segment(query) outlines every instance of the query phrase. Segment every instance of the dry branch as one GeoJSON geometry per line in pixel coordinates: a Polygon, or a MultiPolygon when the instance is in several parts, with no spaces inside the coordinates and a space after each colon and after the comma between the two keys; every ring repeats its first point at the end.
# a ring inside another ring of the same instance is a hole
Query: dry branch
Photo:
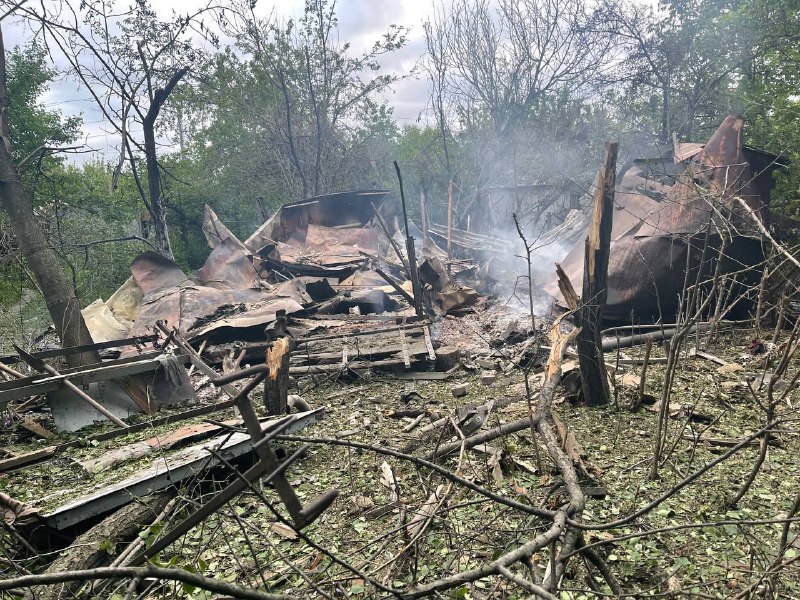
{"type": "Polygon", "coordinates": [[[295,596],[262,592],[237,586],[230,583],[176,568],[162,568],[150,564],[144,567],[110,567],[29,575],[0,580],[0,592],[75,581],[85,581],[97,579],[155,579],[177,581],[202,589],[231,597],[247,600],[293,600],[295,596]]]}

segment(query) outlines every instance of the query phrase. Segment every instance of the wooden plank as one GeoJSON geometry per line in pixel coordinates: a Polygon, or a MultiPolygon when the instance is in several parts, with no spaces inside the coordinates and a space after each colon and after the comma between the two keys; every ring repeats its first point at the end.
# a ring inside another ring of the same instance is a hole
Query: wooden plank
{"type": "Polygon", "coordinates": [[[21,373],[6,365],[2,362],[0,362],[0,371],[10,377],[14,379],[23,379],[25,376],[21,373]]]}
{"type": "Polygon", "coordinates": [[[429,381],[443,381],[452,375],[446,372],[424,372],[410,371],[408,372],[398,373],[393,376],[396,378],[402,380],[429,381]]]}
{"type": "Polygon", "coordinates": [[[425,325],[422,327],[426,345],[428,352],[428,356],[429,360],[434,361],[436,360],[436,353],[435,353],[429,328],[429,325],[425,325]]]}
{"type": "Polygon", "coordinates": [[[51,446],[27,453],[8,459],[0,461],[0,472],[7,472],[37,463],[56,455],[69,448],[79,446],[88,442],[97,441],[102,441],[171,423],[177,422],[198,416],[209,414],[230,408],[234,405],[230,399],[219,403],[194,408],[190,410],[132,425],[125,429],[117,429],[94,435],[77,439],[57,445],[51,446]]]}
{"type": "Polygon", "coordinates": [[[730,363],[716,356],[706,352],[691,348],[689,352],[689,357],[699,357],[710,361],[718,365],[724,366],[730,363]]]}
{"type": "MultiPolygon", "coordinates": [[[[624,365],[638,365],[644,363],[644,358],[619,358],[619,364],[624,365]]],[[[650,357],[648,361],[649,364],[666,364],[668,360],[666,357],[650,357]]]]}
{"type": "Polygon", "coordinates": [[[399,333],[401,340],[402,355],[403,357],[404,365],[406,369],[410,368],[411,364],[406,336],[405,335],[405,330],[401,329],[399,333]]]}
{"type": "Polygon", "coordinates": [[[21,466],[34,463],[53,456],[57,451],[58,446],[51,446],[23,454],[7,459],[0,461],[0,473],[4,472],[8,472],[21,466]]]}
{"type": "Polygon", "coordinates": [[[139,344],[145,344],[158,340],[160,336],[152,335],[135,337],[96,343],[79,346],[74,346],[31,353],[34,357],[42,359],[70,355],[87,351],[98,350],[112,348],[119,348],[139,344]]]}
{"type": "MultiPolygon", "coordinates": [[[[384,333],[390,333],[398,331],[402,329],[421,329],[421,325],[417,323],[401,325],[393,327],[369,329],[344,333],[323,335],[298,339],[295,343],[299,346],[307,345],[314,342],[337,339],[343,337],[355,337],[366,336],[384,333]]],[[[337,318],[341,315],[333,315],[337,318]]]]}
{"type": "MultiPolygon", "coordinates": [[[[357,348],[348,349],[348,360],[354,357],[359,357],[369,361],[371,357],[386,356],[402,353],[403,349],[402,345],[396,345],[388,346],[386,345],[364,348],[360,343],[357,348]]],[[[296,355],[291,363],[295,366],[306,364],[327,363],[335,362],[341,364],[342,351],[336,351],[317,354],[303,355],[296,355]]],[[[420,339],[417,343],[408,344],[408,351],[410,356],[416,356],[427,355],[427,348],[420,339]]]]}
{"type": "Polygon", "coordinates": [[[25,416],[20,419],[20,425],[29,431],[45,439],[55,437],[55,434],[37,423],[31,417],[25,416]]]}
{"type": "MultiPolygon", "coordinates": [[[[69,376],[80,373],[92,373],[99,369],[103,369],[113,366],[120,366],[150,359],[154,359],[159,356],[162,352],[152,352],[145,354],[107,361],[86,366],[67,368],[60,371],[63,376],[69,376]]],[[[27,385],[51,379],[51,376],[47,374],[38,373],[13,381],[0,382],[0,391],[12,389],[21,385],[27,385]]]]}
{"type": "MultiPolygon", "coordinates": [[[[300,375],[305,375],[318,373],[321,374],[341,371],[342,367],[339,363],[333,364],[293,366],[289,369],[289,374],[300,375]]],[[[348,364],[347,368],[354,371],[367,370],[376,367],[395,366],[404,365],[403,359],[387,359],[378,361],[355,361],[348,364]]]]}
{"type": "Polygon", "coordinates": [[[386,273],[377,267],[373,270],[382,278],[399,294],[410,304],[413,306],[415,305],[413,297],[409,294],[395,281],[386,273]]]}
{"type": "Polygon", "coordinates": [[[117,383],[121,389],[125,392],[142,411],[145,414],[150,415],[156,412],[157,406],[150,402],[149,396],[145,388],[139,380],[132,377],[126,377],[119,380],[117,383]]]}
{"type": "MultiPolygon", "coordinates": [[[[139,471],[122,481],[83,496],[44,514],[43,518],[46,524],[54,529],[61,530],[125,505],[134,499],[168,487],[188,477],[194,476],[207,466],[216,466],[219,461],[208,453],[207,448],[215,448],[227,439],[223,445],[217,450],[222,457],[229,461],[252,451],[252,442],[249,433],[233,433],[229,438],[227,433],[180,451],[168,457],[160,457],[149,467],[139,471]]],[[[291,433],[321,419],[325,411],[321,408],[297,415],[297,420],[287,429],[287,433],[291,433]]],[[[267,434],[275,424],[282,421],[282,417],[269,420],[261,428],[267,434]]]]}
{"type": "Polygon", "coordinates": [[[70,381],[80,387],[91,383],[120,378],[153,371],[160,366],[160,362],[153,359],[132,361],[126,360],[121,364],[110,364],[80,372],[62,372],[57,376],[46,374],[14,381],[2,382],[13,386],[0,384],[0,409],[4,408],[8,402],[37,395],[42,395],[60,389],[64,381],[70,381]]]}
{"type": "MultiPolygon", "coordinates": [[[[135,337],[77,346],[73,346],[65,348],[60,348],[30,353],[36,358],[43,359],[70,355],[82,352],[112,348],[119,348],[139,344],[145,344],[158,340],[160,336],[152,335],[135,337]]],[[[0,364],[16,363],[20,362],[19,357],[15,355],[5,355],[0,357],[0,364]]]]}
{"type": "MultiPolygon", "coordinates": [[[[181,444],[207,437],[219,432],[224,428],[220,425],[203,422],[182,427],[165,435],[158,436],[117,448],[98,457],[77,462],[88,474],[94,474],[128,461],[143,457],[154,452],[173,448],[181,444]]],[[[222,424],[232,426],[241,425],[241,419],[222,421],[222,424]]]]}
{"type": "MultiPolygon", "coordinates": [[[[371,321],[380,322],[398,322],[398,316],[390,314],[378,314],[356,315],[347,314],[319,315],[306,315],[301,319],[306,320],[330,321],[328,320],[361,321],[367,322],[371,321]]],[[[416,314],[405,317],[408,323],[428,321],[427,317],[418,317],[416,314]]]]}

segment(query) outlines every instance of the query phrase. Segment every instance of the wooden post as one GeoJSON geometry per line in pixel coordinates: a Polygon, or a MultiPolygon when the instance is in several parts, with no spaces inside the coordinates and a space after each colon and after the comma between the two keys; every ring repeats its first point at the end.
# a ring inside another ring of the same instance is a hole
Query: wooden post
{"type": "Polygon", "coordinates": [[[281,416],[287,413],[287,403],[289,380],[289,364],[291,352],[294,346],[293,340],[288,334],[286,327],[286,310],[279,310],[276,314],[276,320],[274,331],[268,332],[274,339],[266,354],[266,362],[268,371],[264,386],[264,398],[267,414],[271,416],[281,416]]]}
{"type": "Polygon", "coordinates": [[[453,196],[452,198],[453,183],[451,179],[448,184],[448,213],[447,236],[447,256],[449,261],[452,257],[451,245],[452,233],[452,222],[453,196]]]}
{"type": "Polygon", "coordinates": [[[423,249],[427,242],[427,225],[426,202],[426,196],[424,188],[420,188],[420,208],[422,229],[422,233],[423,249]]]}
{"type": "Polygon", "coordinates": [[[415,250],[414,238],[410,234],[403,184],[401,172],[397,161],[394,161],[394,165],[398,179],[405,227],[406,239],[406,254],[408,259],[409,275],[412,283],[415,311],[418,317],[424,315],[423,309],[421,287],[418,274],[415,250]]]}
{"type": "Polygon", "coordinates": [[[610,398],[610,394],[601,341],[601,333],[603,314],[607,297],[607,276],[611,237],[616,169],[618,143],[607,143],[604,163],[598,175],[591,222],[586,240],[584,274],[582,295],[578,308],[578,321],[581,328],[577,340],[577,345],[584,400],[590,406],[598,406],[607,404],[610,398]]]}
{"type": "Polygon", "coordinates": [[[414,299],[415,312],[417,316],[422,317],[424,313],[423,310],[421,285],[420,285],[415,251],[414,238],[410,236],[406,238],[406,247],[411,273],[412,290],[414,299]]]}

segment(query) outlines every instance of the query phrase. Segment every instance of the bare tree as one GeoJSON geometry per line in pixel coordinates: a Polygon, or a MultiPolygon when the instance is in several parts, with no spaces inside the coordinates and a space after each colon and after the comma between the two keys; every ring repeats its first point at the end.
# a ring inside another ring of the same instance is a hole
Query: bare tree
{"type": "MultiPolygon", "coordinates": [[[[560,183],[565,177],[574,178],[581,170],[586,177],[594,169],[592,152],[585,140],[574,143],[575,114],[565,107],[579,106],[598,74],[611,63],[614,28],[602,12],[583,0],[478,0],[456,0],[450,5],[441,4],[425,26],[427,54],[424,62],[431,85],[431,98],[437,124],[445,146],[445,159],[449,165],[454,158],[450,147],[462,146],[459,158],[462,163],[449,169],[463,174],[459,194],[454,206],[458,220],[476,203],[486,185],[560,183]],[[474,198],[465,193],[471,182],[475,189],[474,198]]],[[[527,227],[527,211],[519,200],[514,210],[527,227]]],[[[542,210],[534,209],[533,219],[537,219],[542,210]]]]}
{"type": "Polygon", "coordinates": [[[435,59],[444,65],[448,73],[446,84],[449,93],[460,99],[465,110],[487,113],[497,133],[505,137],[530,115],[549,94],[576,90],[588,84],[593,76],[610,60],[609,49],[614,38],[603,25],[603,16],[582,0],[500,0],[495,10],[488,0],[474,1],[456,0],[449,11],[426,28],[429,48],[433,42],[442,49],[435,59]]]}
{"type": "Polygon", "coordinates": [[[141,199],[151,218],[158,251],[169,259],[173,257],[166,220],[167,204],[163,193],[162,168],[158,160],[159,141],[156,129],[158,119],[170,96],[201,56],[189,40],[192,34],[199,33],[213,44],[217,38],[204,26],[201,16],[215,9],[210,3],[192,14],[177,15],[167,22],[160,20],[146,0],[138,1],[129,9],[120,11],[111,0],[91,0],[81,3],[77,10],[68,3],[29,5],[21,3],[10,8],[35,27],[53,52],[58,52],[66,58],[74,75],[81,81],[110,126],[121,138],[120,155],[115,176],[115,182],[127,162],[141,199]]]}
{"type": "Polygon", "coordinates": [[[352,165],[351,153],[365,123],[374,128],[384,120],[385,105],[376,97],[401,77],[381,71],[380,58],[405,45],[406,28],[392,25],[382,37],[363,53],[353,52],[349,43],[339,43],[336,3],[329,0],[306,0],[303,16],[282,22],[273,15],[263,18],[255,13],[253,3],[237,1],[221,23],[224,31],[234,37],[247,59],[242,65],[242,83],[249,93],[242,100],[242,114],[262,136],[265,154],[273,154],[286,190],[295,198],[319,194],[339,187],[352,165]]]}

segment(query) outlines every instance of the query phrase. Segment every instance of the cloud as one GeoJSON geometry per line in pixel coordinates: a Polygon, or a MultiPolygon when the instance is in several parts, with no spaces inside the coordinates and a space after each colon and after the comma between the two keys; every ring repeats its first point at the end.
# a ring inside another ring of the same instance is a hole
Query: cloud
{"type": "MultiPolygon", "coordinates": [[[[423,22],[433,11],[433,0],[338,0],[336,7],[339,24],[339,43],[349,42],[353,52],[365,52],[385,34],[390,25],[401,25],[410,29],[406,46],[398,51],[382,56],[380,60],[383,72],[403,76],[402,80],[396,83],[383,97],[394,109],[395,118],[402,124],[413,123],[422,115],[425,122],[428,108],[428,87],[424,76],[411,76],[425,50],[423,22]]],[[[119,150],[120,139],[109,123],[104,123],[103,116],[88,91],[82,88],[74,78],[62,76],[51,83],[48,91],[40,100],[46,107],[58,110],[66,117],[81,116],[84,121],[82,138],[95,152],[76,155],[69,160],[79,162],[99,158],[115,160],[119,150]]],[[[258,15],[266,16],[274,12],[279,18],[298,18],[302,13],[305,0],[285,0],[271,4],[262,0],[257,6],[258,15]]],[[[193,12],[206,4],[206,0],[154,0],[152,4],[160,18],[168,19],[175,12],[182,14],[193,12]]],[[[24,44],[32,38],[33,33],[24,20],[17,19],[9,21],[4,29],[6,48],[24,44]]],[[[53,54],[54,67],[63,72],[69,69],[64,57],[53,54]]]]}

